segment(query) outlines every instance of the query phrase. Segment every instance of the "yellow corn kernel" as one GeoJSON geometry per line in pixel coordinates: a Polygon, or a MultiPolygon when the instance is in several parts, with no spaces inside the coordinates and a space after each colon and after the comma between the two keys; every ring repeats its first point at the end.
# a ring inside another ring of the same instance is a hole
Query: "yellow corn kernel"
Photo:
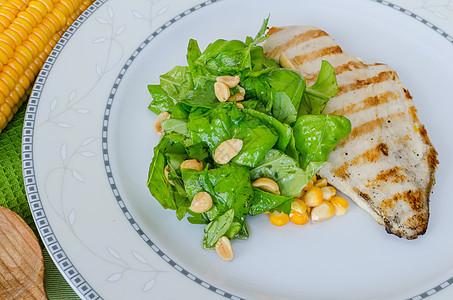
{"type": "Polygon", "coordinates": [[[0,112],[4,114],[6,117],[7,115],[7,120],[9,121],[11,120],[13,115],[12,112],[11,107],[6,103],[4,103],[4,104],[0,106],[0,112]]]}
{"type": "Polygon", "coordinates": [[[25,10],[26,11],[22,11],[17,14],[17,18],[20,18],[25,20],[30,23],[32,27],[35,27],[38,23],[31,13],[25,10]]]}
{"type": "Polygon", "coordinates": [[[44,47],[44,39],[40,37],[41,32],[37,33],[37,29],[36,26],[33,33],[29,35],[28,40],[30,42],[36,47],[38,53],[34,56],[40,55],[39,54],[42,50],[44,47]]]}
{"type": "Polygon", "coordinates": [[[305,204],[309,207],[314,207],[322,203],[323,199],[323,194],[320,188],[315,186],[311,186],[307,191],[304,196],[304,200],[305,204]]]}
{"type": "Polygon", "coordinates": [[[31,41],[27,40],[22,44],[25,47],[32,53],[33,57],[37,56],[39,54],[38,49],[31,41]]]}
{"type": "MultiPolygon", "coordinates": [[[[46,27],[47,27],[50,32],[56,32],[58,28],[57,28],[55,23],[54,22],[53,23],[51,19],[46,17],[42,22],[41,24],[46,27]]],[[[51,15],[53,14],[49,14],[49,16],[51,15]]]]}
{"type": "Polygon", "coordinates": [[[6,74],[12,79],[13,83],[14,84],[19,78],[19,74],[8,64],[9,65],[5,65],[2,71],[6,74]]]}
{"type": "Polygon", "coordinates": [[[300,213],[296,211],[291,211],[289,217],[292,223],[293,223],[296,225],[303,225],[309,222],[309,215],[307,211],[300,213]]]}
{"type": "Polygon", "coordinates": [[[60,28],[62,28],[66,26],[67,18],[62,11],[63,10],[58,9],[54,9],[51,14],[53,14],[54,15],[56,20],[58,20],[59,24],[60,24],[60,28]]]}
{"type": "Polygon", "coordinates": [[[60,3],[66,7],[69,11],[73,11],[75,10],[74,5],[72,2],[72,1],[65,0],[61,0],[61,2],[60,3]]]}
{"type": "Polygon", "coordinates": [[[291,204],[291,211],[293,211],[301,213],[305,212],[307,210],[307,206],[303,200],[299,199],[295,199],[291,204]]]}
{"type": "Polygon", "coordinates": [[[326,178],[322,178],[318,180],[313,184],[316,186],[320,188],[325,187],[328,185],[327,179],[326,178]]]}
{"type": "Polygon", "coordinates": [[[40,0],[40,4],[41,3],[46,6],[47,12],[51,12],[53,10],[54,6],[54,4],[52,0],[40,0]]]}
{"type": "Polygon", "coordinates": [[[33,28],[29,21],[22,18],[16,18],[14,21],[14,23],[23,28],[28,34],[31,33],[33,28]]]}
{"type": "Polygon", "coordinates": [[[1,80],[7,85],[8,89],[6,90],[5,90],[9,95],[9,93],[15,86],[15,82],[8,73],[2,72],[0,75],[0,80],[1,80]]]}
{"type": "Polygon", "coordinates": [[[46,15],[48,12],[47,6],[42,3],[39,1],[31,1],[28,6],[29,8],[32,7],[39,11],[42,15],[46,15]]]}
{"type": "Polygon", "coordinates": [[[317,222],[324,221],[328,219],[334,215],[335,211],[335,209],[333,205],[328,201],[323,201],[321,204],[311,209],[311,217],[313,222],[317,222]]]}
{"type": "Polygon", "coordinates": [[[300,199],[295,199],[293,203],[292,201],[291,207],[291,211],[289,215],[291,222],[297,225],[302,225],[306,224],[309,220],[309,216],[307,211],[307,207],[305,203],[300,199]]]}
{"type": "MultiPolygon", "coordinates": [[[[17,60],[15,59],[11,59],[8,63],[7,65],[11,68],[18,74],[20,74],[24,72],[24,68],[22,64],[17,60]]],[[[18,78],[17,79],[18,81],[18,78]]]]}
{"type": "Polygon", "coordinates": [[[7,63],[9,59],[3,51],[0,51],[0,62],[2,66],[7,63]]]}
{"type": "Polygon", "coordinates": [[[288,223],[289,221],[289,215],[282,212],[275,211],[270,213],[269,214],[269,219],[271,223],[272,224],[276,226],[282,226],[288,223]]]}
{"type": "Polygon", "coordinates": [[[0,127],[1,129],[5,127],[8,121],[5,115],[0,111],[0,127]]]}
{"type": "Polygon", "coordinates": [[[334,187],[330,186],[325,186],[327,187],[322,187],[321,190],[323,195],[323,199],[325,200],[329,200],[336,195],[336,189],[334,187]]]}
{"type": "Polygon", "coordinates": [[[14,45],[12,45],[8,44],[3,41],[0,40],[0,50],[3,51],[8,58],[8,59],[11,58],[14,52],[14,45]]]}
{"type": "Polygon", "coordinates": [[[349,206],[349,204],[345,198],[338,196],[334,196],[330,201],[330,202],[333,206],[335,210],[335,215],[337,216],[341,216],[345,214],[349,206]]]}
{"type": "Polygon", "coordinates": [[[37,8],[28,6],[30,7],[27,7],[26,11],[30,13],[31,16],[35,19],[37,24],[41,23],[41,22],[43,18],[43,14],[37,8]]]}

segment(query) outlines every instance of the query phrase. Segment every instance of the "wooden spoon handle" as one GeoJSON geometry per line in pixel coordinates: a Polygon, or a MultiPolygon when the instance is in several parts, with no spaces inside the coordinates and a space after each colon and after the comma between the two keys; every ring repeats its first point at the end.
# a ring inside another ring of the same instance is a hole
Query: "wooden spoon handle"
{"type": "Polygon", "coordinates": [[[41,248],[36,237],[30,227],[16,214],[10,210],[0,206],[0,299],[48,299],[44,287],[44,263],[41,248]]]}

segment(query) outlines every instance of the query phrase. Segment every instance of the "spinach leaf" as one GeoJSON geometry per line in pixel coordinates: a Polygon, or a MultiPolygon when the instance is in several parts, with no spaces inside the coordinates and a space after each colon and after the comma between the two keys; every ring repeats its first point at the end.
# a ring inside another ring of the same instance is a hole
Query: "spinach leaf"
{"type": "Polygon", "coordinates": [[[275,144],[278,139],[278,137],[269,126],[264,125],[256,118],[251,118],[249,117],[239,123],[232,137],[243,140],[243,146],[241,150],[232,160],[232,161],[245,166],[254,167],[266,154],[275,144]]]}
{"type": "Polygon", "coordinates": [[[312,162],[321,164],[327,161],[329,153],[334,149],[338,142],[349,134],[351,130],[351,124],[349,120],[343,116],[329,115],[305,115],[298,118],[293,128],[294,132],[296,149],[301,153],[300,162],[302,167],[305,168],[312,162]]]}
{"type": "Polygon", "coordinates": [[[258,163],[264,156],[275,144],[278,138],[272,128],[267,126],[257,118],[252,117],[247,115],[236,107],[233,103],[225,103],[215,109],[209,110],[198,110],[190,115],[188,125],[189,132],[194,143],[205,142],[210,149],[212,155],[215,150],[223,141],[234,138],[243,140],[243,147],[236,157],[234,157],[232,161],[240,164],[252,167],[258,163]]]}
{"type": "Polygon", "coordinates": [[[268,211],[272,211],[281,205],[287,202],[291,203],[294,201],[294,197],[290,197],[277,195],[266,192],[254,187],[254,194],[249,212],[249,215],[253,216],[268,211]]]}
{"type": "Polygon", "coordinates": [[[284,123],[291,124],[295,122],[297,115],[297,111],[288,95],[286,93],[273,90],[271,90],[269,98],[272,103],[272,113],[275,118],[280,121],[284,123]]]}
{"type": "Polygon", "coordinates": [[[250,170],[250,178],[253,180],[263,177],[271,178],[278,183],[282,196],[286,196],[293,197],[299,194],[302,189],[313,176],[299,167],[298,162],[283,152],[272,148],[261,161],[256,166],[256,167],[250,170]]]}
{"type": "Polygon", "coordinates": [[[278,69],[274,69],[267,73],[262,75],[263,77],[269,84],[272,89],[278,92],[283,92],[290,99],[292,104],[295,109],[297,115],[297,110],[299,109],[301,102],[306,86],[305,80],[300,73],[287,69],[280,68],[278,69]]]}
{"type": "Polygon", "coordinates": [[[160,152],[158,148],[155,147],[154,156],[149,168],[147,185],[151,193],[156,200],[161,204],[163,208],[167,209],[171,209],[175,210],[177,206],[175,202],[175,191],[172,185],[168,181],[165,176],[164,171],[166,164],[166,159],[164,154],[160,152]]]}
{"type": "Polygon", "coordinates": [[[217,107],[220,103],[215,95],[214,86],[214,81],[210,80],[206,80],[205,85],[199,85],[196,89],[188,91],[183,95],[181,96],[180,100],[184,105],[189,106],[195,108],[200,107],[209,108],[213,108],[217,107]]]}
{"type": "Polygon", "coordinates": [[[198,58],[195,63],[209,69],[209,72],[213,74],[229,74],[233,75],[245,69],[251,69],[251,60],[250,51],[248,45],[241,41],[237,40],[230,40],[230,41],[219,39],[209,45],[198,58]]]}
{"type": "Polygon", "coordinates": [[[234,219],[242,224],[244,222],[249,210],[251,200],[253,196],[253,191],[250,179],[248,168],[234,163],[229,163],[219,168],[208,170],[208,178],[213,188],[213,201],[219,212],[221,214],[230,209],[234,209],[234,219]]]}
{"type": "Polygon", "coordinates": [[[269,127],[273,128],[277,132],[278,138],[276,145],[277,149],[284,151],[289,143],[292,136],[292,129],[288,124],[282,123],[273,117],[266,114],[253,109],[244,109],[243,111],[247,114],[258,119],[263,123],[269,127]]]}
{"type": "Polygon", "coordinates": [[[175,132],[188,137],[189,135],[187,128],[187,122],[183,120],[177,119],[166,119],[161,122],[162,128],[165,132],[175,132]]]}
{"type": "Polygon", "coordinates": [[[190,39],[188,44],[187,51],[187,56],[186,54],[189,69],[192,76],[193,83],[196,89],[207,84],[208,80],[209,81],[215,80],[215,75],[211,74],[208,69],[202,65],[195,63],[201,55],[201,51],[196,40],[190,39]]]}
{"type": "Polygon", "coordinates": [[[219,168],[199,171],[188,169],[182,169],[181,172],[185,188],[185,192],[190,200],[199,192],[204,191],[211,195],[213,202],[213,206],[208,212],[204,213],[205,219],[212,220],[224,213],[228,210],[233,209],[235,214],[234,221],[242,225],[248,212],[253,194],[253,190],[250,181],[249,173],[247,168],[233,163],[229,163],[219,168]]]}
{"type": "Polygon", "coordinates": [[[270,16],[268,16],[263,22],[260,29],[259,30],[255,37],[256,38],[247,37],[246,40],[246,44],[254,46],[255,45],[257,45],[263,42],[267,39],[269,35],[267,34],[266,33],[267,27],[269,20],[270,16]]]}
{"type": "Polygon", "coordinates": [[[185,93],[188,91],[193,90],[194,87],[192,81],[192,76],[190,72],[189,67],[185,66],[177,66],[168,72],[160,76],[160,86],[166,91],[167,95],[175,99],[179,99],[180,95],[185,93]]]}
{"type": "Polygon", "coordinates": [[[234,210],[230,209],[223,214],[219,216],[207,225],[204,230],[203,247],[206,249],[213,248],[220,237],[224,236],[230,227],[233,222],[234,214],[234,210]]]}
{"type": "Polygon", "coordinates": [[[327,103],[329,99],[336,95],[338,91],[338,87],[335,74],[335,70],[330,63],[326,61],[322,61],[321,68],[316,82],[311,86],[306,88],[303,98],[302,104],[299,110],[298,114],[299,116],[309,114],[321,114],[327,103]]]}
{"type": "Polygon", "coordinates": [[[174,99],[167,95],[167,94],[163,88],[159,85],[148,85],[148,90],[151,95],[152,99],[152,100],[148,107],[150,110],[157,114],[159,114],[164,111],[168,111],[171,112],[176,103],[174,99]]]}
{"type": "Polygon", "coordinates": [[[171,119],[187,120],[189,115],[190,107],[187,106],[180,102],[175,104],[171,112],[171,119]]]}

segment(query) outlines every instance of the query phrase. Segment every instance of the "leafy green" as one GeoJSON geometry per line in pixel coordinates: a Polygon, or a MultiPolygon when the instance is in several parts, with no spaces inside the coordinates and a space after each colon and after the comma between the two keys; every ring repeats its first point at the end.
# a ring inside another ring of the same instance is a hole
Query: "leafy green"
{"type": "Polygon", "coordinates": [[[322,61],[321,68],[316,82],[311,86],[306,88],[306,90],[303,96],[303,102],[299,110],[298,115],[313,114],[317,115],[321,113],[325,107],[329,99],[335,96],[338,91],[338,87],[335,74],[335,71],[331,64],[326,61],[322,61]]]}
{"type": "Polygon", "coordinates": [[[172,97],[174,99],[179,99],[180,95],[186,93],[194,88],[192,82],[192,76],[188,67],[184,66],[177,66],[165,74],[160,76],[160,86],[164,89],[168,96],[172,97]]]}
{"type": "Polygon", "coordinates": [[[233,222],[234,214],[234,210],[230,209],[223,214],[219,216],[207,225],[204,230],[203,247],[206,249],[213,248],[220,237],[222,237],[229,229],[233,222]]]}
{"type": "Polygon", "coordinates": [[[152,100],[148,108],[152,111],[157,114],[159,114],[162,112],[167,111],[171,112],[176,103],[176,102],[173,98],[169,97],[163,88],[159,85],[148,85],[148,90],[152,98],[152,100]]]}
{"type": "Polygon", "coordinates": [[[263,177],[270,178],[277,182],[279,186],[282,195],[293,197],[299,194],[302,189],[313,176],[313,174],[309,174],[299,167],[298,162],[283,152],[272,148],[266,155],[256,166],[256,167],[250,170],[250,175],[253,180],[263,177]]]}
{"type": "Polygon", "coordinates": [[[252,167],[258,163],[270,149],[274,146],[278,139],[277,135],[272,128],[264,124],[259,119],[248,116],[231,103],[228,103],[216,109],[210,110],[199,110],[192,113],[189,118],[188,129],[192,138],[195,143],[203,142],[207,144],[212,154],[214,153],[216,148],[224,141],[234,138],[243,140],[243,147],[236,157],[234,157],[232,161],[240,164],[252,167]]]}
{"type": "Polygon", "coordinates": [[[244,112],[249,115],[258,119],[263,123],[269,127],[271,127],[277,132],[278,138],[276,145],[277,149],[284,151],[289,143],[292,136],[292,130],[290,126],[286,123],[282,123],[276,119],[269,115],[258,111],[253,109],[245,109],[244,112]]]}
{"type": "MultiPolygon", "coordinates": [[[[249,211],[249,215],[253,216],[268,211],[272,211],[281,205],[287,202],[291,203],[294,199],[294,197],[282,196],[269,193],[256,188],[254,188],[254,194],[251,206],[249,211]]],[[[286,213],[289,213],[286,208],[286,213]]]]}
{"type": "Polygon", "coordinates": [[[298,118],[293,128],[294,132],[296,149],[300,152],[301,156],[300,162],[302,167],[305,168],[312,162],[321,164],[327,161],[329,153],[334,149],[338,142],[349,134],[351,130],[351,124],[349,120],[343,116],[329,115],[305,115],[298,118]]]}

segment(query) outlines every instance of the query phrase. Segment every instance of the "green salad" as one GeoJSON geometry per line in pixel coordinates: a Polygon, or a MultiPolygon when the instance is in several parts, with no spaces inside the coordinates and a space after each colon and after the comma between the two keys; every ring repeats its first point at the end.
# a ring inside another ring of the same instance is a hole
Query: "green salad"
{"type": "Polygon", "coordinates": [[[148,85],[152,100],[148,108],[159,116],[157,123],[161,136],[159,143],[155,146],[147,183],[150,192],[163,208],[175,210],[178,220],[185,218],[192,224],[204,224],[203,246],[206,250],[215,247],[219,253],[219,243],[235,239],[247,239],[249,234],[245,218],[269,211],[290,212],[293,200],[327,160],[329,154],[341,139],[351,132],[351,123],[346,117],[322,114],[325,105],[338,91],[334,68],[327,62],[323,60],[317,82],[308,88],[303,77],[298,72],[280,67],[279,61],[264,57],[261,43],[266,40],[267,18],[255,37],[247,37],[245,41],[220,39],[213,42],[202,52],[196,40],[190,39],[187,49],[187,66],[176,66],[168,72],[160,76],[160,84],[148,85]],[[268,178],[278,184],[278,194],[255,187],[252,183],[258,178],[268,178]]]}

